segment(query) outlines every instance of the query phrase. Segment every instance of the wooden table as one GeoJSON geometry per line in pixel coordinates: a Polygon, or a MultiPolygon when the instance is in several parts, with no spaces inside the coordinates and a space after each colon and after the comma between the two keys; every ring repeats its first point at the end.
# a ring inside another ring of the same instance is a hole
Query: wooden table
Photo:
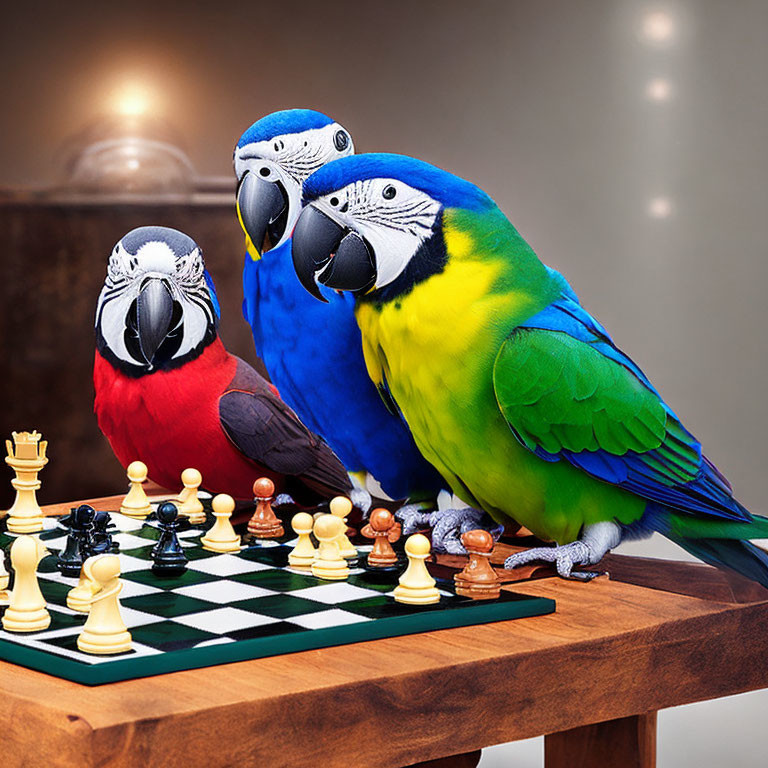
{"type": "MultiPolygon", "coordinates": [[[[557,600],[557,613],[546,616],[374,641],[177,673],[91,688],[0,662],[0,748],[4,768],[21,765],[185,768],[225,766],[383,768],[420,764],[443,768],[471,768],[478,763],[481,747],[545,734],[546,768],[648,768],[655,764],[656,710],[768,686],[768,590],[704,566],[608,556],[602,565],[611,573],[588,584],[560,580],[543,569],[527,568],[517,590],[557,600]]],[[[117,497],[99,501],[99,508],[115,508],[117,497]]],[[[45,510],[54,514],[66,508],[61,505],[45,510]]],[[[499,559],[512,549],[502,544],[499,559]]]]}

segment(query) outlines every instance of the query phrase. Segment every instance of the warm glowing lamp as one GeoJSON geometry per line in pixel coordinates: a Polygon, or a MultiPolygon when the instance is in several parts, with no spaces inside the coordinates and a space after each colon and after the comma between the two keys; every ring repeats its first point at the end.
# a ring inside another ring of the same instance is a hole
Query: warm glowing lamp
{"type": "Polygon", "coordinates": [[[126,84],[116,92],[114,100],[114,107],[115,111],[124,116],[139,116],[145,114],[149,110],[150,104],[150,98],[146,89],[136,84],[126,84]]]}
{"type": "Polygon", "coordinates": [[[197,175],[189,159],[179,144],[175,131],[167,125],[160,114],[158,92],[138,78],[127,77],[116,82],[107,96],[106,106],[108,111],[92,124],[73,145],[67,167],[66,187],[77,194],[189,194],[194,191],[197,175]]]}

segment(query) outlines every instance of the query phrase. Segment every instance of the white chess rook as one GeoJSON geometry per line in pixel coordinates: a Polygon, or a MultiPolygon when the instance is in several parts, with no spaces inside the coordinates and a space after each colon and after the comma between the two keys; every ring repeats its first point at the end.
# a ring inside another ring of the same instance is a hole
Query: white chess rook
{"type": "Polygon", "coordinates": [[[38,532],[43,529],[42,512],[36,498],[36,491],[42,486],[37,474],[48,462],[46,455],[47,441],[41,441],[41,434],[35,431],[32,432],[12,432],[13,441],[6,440],[7,455],[5,461],[16,472],[16,477],[10,481],[16,491],[16,497],[13,505],[8,511],[7,527],[10,532],[26,534],[38,532]]]}

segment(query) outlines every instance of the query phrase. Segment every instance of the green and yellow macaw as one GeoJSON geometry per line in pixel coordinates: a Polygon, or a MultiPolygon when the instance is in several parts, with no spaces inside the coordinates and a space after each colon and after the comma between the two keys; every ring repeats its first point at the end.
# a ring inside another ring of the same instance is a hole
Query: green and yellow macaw
{"type": "Polygon", "coordinates": [[[384,396],[401,411],[422,453],[441,473],[456,494],[502,522],[510,518],[559,546],[533,549],[507,559],[508,568],[539,558],[556,562],[560,575],[588,577],[574,571],[574,566],[595,563],[624,537],[659,531],[708,563],[733,569],[768,586],[768,555],[748,539],[768,537],[768,519],[754,516],[734,499],[728,481],[702,454],[700,444],[683,425],[635,363],[614,345],[607,332],[582,306],[563,276],[544,265],[486,192],[466,181],[418,160],[397,155],[371,154],[338,159],[313,174],[304,185],[305,207],[292,238],[294,266],[302,283],[320,299],[317,283],[354,293],[368,371],[384,396]]]}

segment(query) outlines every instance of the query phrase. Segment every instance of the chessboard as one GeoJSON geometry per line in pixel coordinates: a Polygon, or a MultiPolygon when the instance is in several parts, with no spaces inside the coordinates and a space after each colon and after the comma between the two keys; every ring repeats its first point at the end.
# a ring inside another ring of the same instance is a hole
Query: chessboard
{"type": "MultiPolygon", "coordinates": [[[[209,524],[178,533],[189,563],[185,572],[176,576],[160,576],[152,571],[151,549],[160,536],[159,524],[151,516],[143,521],[113,512],[111,533],[118,546],[122,571],[121,614],[133,638],[132,651],[103,657],[79,652],[76,642],[87,615],[66,608],[66,594],[78,581],[58,573],[56,556],[64,547],[68,531],[55,517],[44,518],[45,530],[38,535],[50,553],[39,563],[38,580],[52,620],[47,630],[28,633],[0,632],[0,659],[83,684],[94,685],[281,654],[416,633],[553,613],[555,601],[504,590],[496,601],[474,600],[456,595],[452,579],[437,579],[441,597],[439,603],[423,606],[403,605],[391,596],[406,562],[400,546],[401,566],[387,571],[365,566],[366,546],[361,546],[359,562],[345,581],[327,581],[290,569],[287,558],[296,540],[292,533],[278,540],[258,540],[245,544],[237,553],[219,554],[203,549],[199,539],[211,522],[209,500],[201,499],[209,514],[209,524]]],[[[15,536],[0,525],[0,548],[7,551],[15,536]]]]}

